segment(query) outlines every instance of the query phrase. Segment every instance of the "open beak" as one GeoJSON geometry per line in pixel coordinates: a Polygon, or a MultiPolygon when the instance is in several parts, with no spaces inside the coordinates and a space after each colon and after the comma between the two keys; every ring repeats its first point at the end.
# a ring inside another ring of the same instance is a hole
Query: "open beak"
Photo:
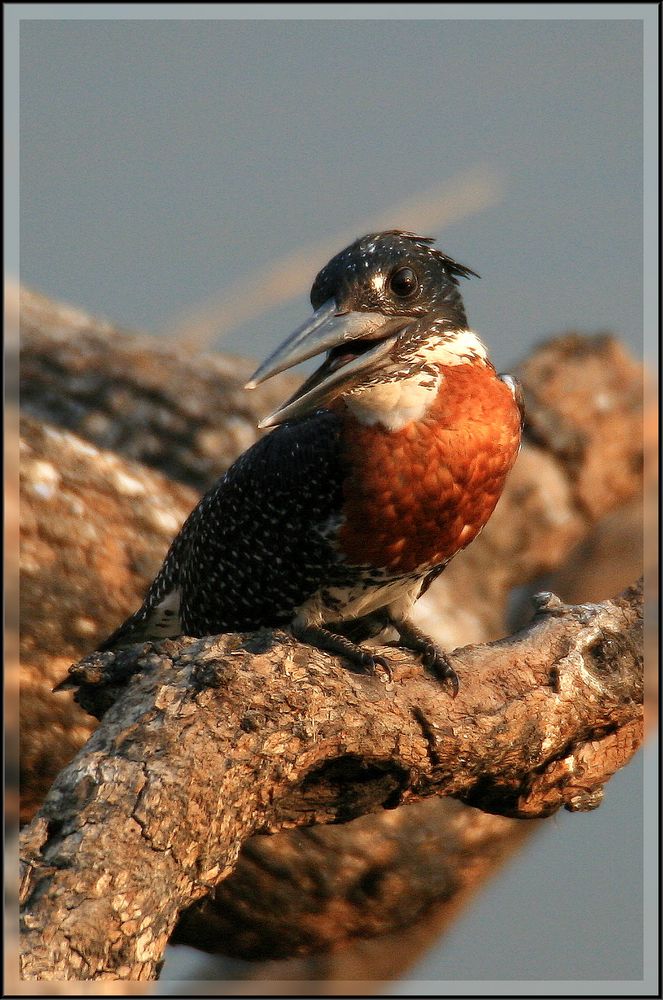
{"type": "Polygon", "coordinates": [[[405,317],[390,317],[378,312],[340,311],[334,299],[330,299],[314,312],[313,316],[280,345],[276,350],[256,371],[246,385],[249,390],[271,377],[325,351],[329,353],[324,362],[304,383],[297,392],[276,411],[260,422],[259,428],[270,427],[311,412],[333,399],[347,384],[368,371],[390,351],[399,334],[412,319],[405,317]]]}

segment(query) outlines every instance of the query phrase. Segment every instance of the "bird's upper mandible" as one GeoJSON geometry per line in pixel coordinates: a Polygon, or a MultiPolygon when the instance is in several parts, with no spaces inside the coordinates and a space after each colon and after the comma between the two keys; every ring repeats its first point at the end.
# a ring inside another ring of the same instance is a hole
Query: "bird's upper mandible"
{"type": "Polygon", "coordinates": [[[273,375],[326,351],[326,359],[290,400],[263,421],[261,426],[272,426],[312,412],[341,395],[388,372],[393,379],[401,369],[405,378],[426,362],[431,343],[451,347],[458,332],[466,331],[468,326],[457,278],[476,274],[435,248],[431,239],[393,230],[361,237],[333,258],[317,275],[310,294],[314,315],[301,326],[259,367],[247,385],[250,389],[273,375]]]}

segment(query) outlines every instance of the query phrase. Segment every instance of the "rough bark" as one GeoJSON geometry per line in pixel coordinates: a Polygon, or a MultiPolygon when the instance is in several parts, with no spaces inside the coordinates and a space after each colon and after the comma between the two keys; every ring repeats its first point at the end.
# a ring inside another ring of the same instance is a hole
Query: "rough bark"
{"type": "Polygon", "coordinates": [[[537,824],[487,813],[450,798],[436,798],[362,817],[342,825],[317,826],[282,832],[273,837],[253,836],[244,845],[232,874],[198,903],[184,911],[169,943],[189,943],[208,951],[271,964],[267,972],[259,965],[258,978],[275,978],[310,979],[314,970],[324,968],[324,978],[389,979],[416,959],[425,943],[440,935],[440,926],[474,887],[482,883],[509,854],[518,849],[537,824]],[[365,952],[369,939],[376,940],[377,948],[370,965],[363,965],[363,973],[335,977],[330,970],[342,952],[347,960],[355,947],[365,952]],[[385,939],[417,926],[420,930],[409,938],[425,938],[405,949],[384,947],[385,939]],[[306,962],[306,972],[293,973],[293,961],[273,961],[295,957],[306,962]],[[393,968],[379,972],[386,961],[393,968]]]}
{"type": "MultiPolygon", "coordinates": [[[[240,359],[190,359],[185,353],[124,331],[31,293],[22,294],[23,402],[27,410],[119,452],[111,457],[69,435],[27,424],[27,465],[23,510],[30,511],[22,532],[29,569],[23,629],[24,803],[26,816],[32,812],[54,775],[87,736],[94,722],[64,695],[51,696],[50,689],[70,660],[81,655],[131,610],[160,560],[173,532],[149,512],[151,504],[181,520],[193,504],[193,494],[119,456],[134,456],[199,489],[225,469],[236,453],[253,440],[255,419],[288,393],[288,386],[266,386],[263,395],[239,392],[251,366],[240,359]],[[34,466],[44,460],[62,476],[57,487],[83,504],[79,519],[32,487],[45,481],[34,466]],[[103,538],[83,559],[80,532],[90,522],[103,538]],[[145,484],[144,497],[115,487],[122,476],[145,484]],[[107,528],[95,500],[100,494],[112,511],[107,528]],[[121,566],[123,586],[119,589],[116,566],[121,566]]],[[[448,799],[434,799],[400,810],[378,813],[345,825],[301,830],[249,840],[233,875],[218,886],[216,906],[209,895],[185,914],[178,939],[244,956],[292,954],[336,946],[360,936],[389,932],[420,916],[420,942],[444,921],[470,889],[535,825],[490,815],[448,799]]],[[[483,536],[447,571],[419,606],[423,622],[446,646],[503,635],[506,602],[511,587],[562,564],[569,550],[586,536],[595,520],[639,493],[641,475],[641,372],[613,339],[569,336],[546,344],[521,369],[530,412],[526,443],[505,495],[483,536]]],[[[622,564],[621,586],[640,569],[622,564]]]]}
{"type": "Polygon", "coordinates": [[[103,722],[73,762],[59,775],[41,810],[23,836],[23,973],[26,978],[150,978],[156,975],[179,912],[204,895],[231,872],[243,841],[254,834],[293,826],[346,821],[358,815],[438,794],[451,795],[489,812],[520,817],[546,816],[563,805],[575,810],[594,806],[606,780],[631,758],[642,736],[641,588],[633,588],[618,599],[598,605],[567,606],[543,594],[535,620],[524,632],[496,643],[457,651],[452,660],[462,682],[460,697],[452,702],[406,653],[389,651],[397,664],[393,683],[349,673],[338,661],[267,631],[249,636],[146,644],[142,653],[94,654],[73,671],[86,707],[106,710],[103,722]]]}
{"type": "MultiPolygon", "coordinates": [[[[245,968],[242,975],[267,981],[360,980],[388,981],[401,975],[438,940],[472,895],[538,828],[542,821],[523,821],[492,815],[447,798],[437,798],[404,808],[363,817],[343,826],[322,826],[249,839],[231,876],[181,917],[171,943],[193,943],[210,951],[262,960],[256,969],[245,968]],[[279,956],[299,956],[278,962],[264,962],[279,956]]],[[[596,529],[549,583],[573,601],[603,599],[606,585],[622,586],[624,572],[638,572],[642,534],[640,503],[635,503],[600,522],[596,529]]],[[[645,719],[654,724],[656,693],[656,629],[650,615],[651,648],[646,658],[645,719]]],[[[218,979],[232,978],[233,970],[219,960],[218,979]]],[[[200,961],[209,976],[211,966],[200,961]]]]}
{"type": "Polygon", "coordinates": [[[192,489],[169,481],[155,471],[99,449],[70,432],[24,417],[21,421],[21,562],[20,593],[21,639],[20,760],[22,818],[29,820],[58,772],[89,736],[95,721],[69,698],[54,698],[52,690],[71,664],[141,604],[146,583],[158,570],[163,554],[198,497],[192,489]]]}

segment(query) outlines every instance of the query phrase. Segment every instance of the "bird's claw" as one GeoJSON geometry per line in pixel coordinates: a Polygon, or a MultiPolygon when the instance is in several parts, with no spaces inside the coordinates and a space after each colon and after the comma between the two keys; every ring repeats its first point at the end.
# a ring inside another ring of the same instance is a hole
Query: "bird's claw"
{"type": "Polygon", "coordinates": [[[375,675],[377,672],[377,666],[382,667],[387,675],[388,682],[393,681],[393,670],[388,660],[383,656],[379,654],[365,653],[362,657],[361,665],[367,673],[375,675]]]}
{"type": "Polygon", "coordinates": [[[425,667],[433,671],[440,681],[444,683],[450,683],[452,698],[456,698],[459,691],[459,679],[457,674],[446,655],[434,645],[430,644],[423,652],[422,657],[422,662],[425,667]]]}

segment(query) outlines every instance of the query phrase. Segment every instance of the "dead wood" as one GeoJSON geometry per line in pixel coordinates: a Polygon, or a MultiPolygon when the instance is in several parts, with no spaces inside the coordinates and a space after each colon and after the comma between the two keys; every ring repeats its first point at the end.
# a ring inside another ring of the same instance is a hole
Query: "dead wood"
{"type": "Polygon", "coordinates": [[[402,974],[406,966],[416,960],[425,944],[433,942],[471,889],[486,880],[539,824],[482,812],[451,798],[429,798],[417,803],[364,816],[344,824],[306,827],[269,836],[252,836],[244,845],[232,874],[203,899],[183,912],[170,940],[238,958],[271,963],[269,969],[254,974],[260,979],[279,978],[274,960],[311,957],[304,971],[292,974],[293,962],[280,962],[283,978],[310,979],[316,969],[324,968],[324,978],[389,979],[402,974]],[[364,955],[372,939],[376,943],[370,964],[347,976],[334,976],[330,970],[341,954],[347,962],[355,947],[364,955]],[[409,947],[384,946],[401,932],[408,931],[409,947]]]}
{"type": "Polygon", "coordinates": [[[63,764],[71,758],[94,729],[94,720],[68,697],[54,697],[52,690],[71,664],[116,627],[119,618],[132,612],[141,602],[147,581],[156,573],[170,541],[197,500],[194,490],[170,481],[157,472],[96,447],[66,430],[25,417],[21,418],[21,517],[20,638],[21,667],[20,734],[21,817],[24,821],[33,814],[63,764]]]}
{"type": "MultiPolygon", "coordinates": [[[[245,956],[304,953],[362,936],[388,932],[426,914],[442,899],[455,908],[463,893],[500,861],[531,825],[470,809],[450,799],[431,799],[406,809],[379,813],[343,826],[319,827],[250,840],[232,876],[217,886],[217,906],[209,895],[186,913],[178,932],[180,940],[245,956]]],[[[483,536],[447,571],[419,606],[428,627],[446,646],[503,635],[506,598],[512,586],[558,566],[599,516],[637,494],[641,484],[641,374],[612,337],[584,338],[569,336],[543,346],[521,370],[531,414],[526,443],[505,495],[483,536]]],[[[141,481],[141,467],[97,450],[86,459],[83,440],[78,442],[78,468],[71,477],[71,451],[77,436],[46,434],[34,424],[27,430],[31,461],[55,465],[62,478],[57,487],[83,503],[80,519],[63,517],[63,510],[31,488],[41,478],[28,475],[23,509],[31,512],[23,531],[33,575],[25,581],[28,600],[23,623],[24,782],[26,813],[34,809],[55,773],[83,741],[94,721],[66,698],[49,692],[67,662],[83,654],[129,610],[157,567],[169,541],[170,531],[155,529],[149,503],[182,519],[194,501],[165,478],[155,482],[138,501],[115,486],[115,472],[141,481]],[[87,522],[104,529],[94,500],[100,491],[116,505],[93,561],[83,554],[79,534],[87,522]],[[77,572],[86,572],[84,586],[77,586],[77,572]],[[91,475],[102,457],[98,483],[91,475]],[[44,616],[41,601],[50,599],[49,614],[44,616]],[[121,587],[113,565],[121,565],[121,587]],[[115,471],[106,477],[106,461],[115,471]]],[[[253,439],[255,420],[288,390],[266,386],[265,399],[239,391],[251,365],[239,359],[191,359],[180,350],[128,333],[29,292],[22,299],[22,402],[29,411],[197,486],[207,485],[253,439]]],[[[634,570],[624,565],[623,585],[634,570]]]]}
{"type": "Polygon", "coordinates": [[[442,793],[497,814],[526,817],[549,815],[563,805],[574,809],[593,807],[606,780],[635,753],[642,735],[641,588],[633,588],[614,601],[570,607],[544,595],[532,626],[507,640],[457,651],[452,661],[461,678],[461,694],[452,702],[407,654],[390,652],[397,664],[393,683],[349,673],[338,661],[265,630],[244,641],[237,637],[146,644],[142,651],[94,655],[75,669],[84,702],[97,708],[121,691],[84,749],[57,778],[40,812],[23,835],[23,975],[27,978],[153,978],[178,915],[231,872],[243,841],[256,832],[273,832],[284,827],[344,821],[364,813],[442,793]]]}

